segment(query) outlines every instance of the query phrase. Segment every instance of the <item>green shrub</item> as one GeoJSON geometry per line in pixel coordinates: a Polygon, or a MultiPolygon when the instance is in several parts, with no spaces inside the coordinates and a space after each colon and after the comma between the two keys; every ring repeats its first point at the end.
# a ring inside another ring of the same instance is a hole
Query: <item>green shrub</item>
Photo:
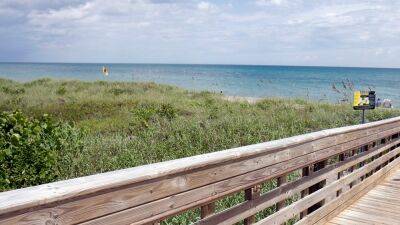
{"type": "Polygon", "coordinates": [[[82,136],[79,130],[68,124],[55,122],[45,115],[39,119],[30,119],[26,117],[18,110],[12,113],[2,112],[0,115],[0,191],[45,183],[54,181],[58,179],[61,173],[65,173],[66,168],[65,164],[68,163],[68,156],[80,149],[82,136]]]}
{"type": "Polygon", "coordinates": [[[170,121],[177,117],[178,113],[178,109],[171,104],[167,103],[156,104],[154,103],[142,103],[138,105],[132,110],[133,116],[133,120],[130,125],[131,125],[133,129],[139,131],[149,127],[151,121],[152,122],[159,121],[159,120],[164,118],[170,121]]]}
{"type": "Polygon", "coordinates": [[[171,120],[175,118],[176,118],[177,114],[178,114],[178,110],[172,105],[168,103],[162,103],[158,109],[157,112],[160,116],[169,119],[167,120],[171,120]]]}
{"type": "Polygon", "coordinates": [[[157,111],[157,107],[155,104],[147,103],[142,103],[137,106],[132,110],[133,116],[133,123],[130,125],[132,125],[136,128],[135,129],[147,128],[149,126],[149,122],[151,118],[152,118],[156,115],[157,111]]]}
{"type": "Polygon", "coordinates": [[[134,89],[124,88],[113,88],[109,90],[109,92],[117,96],[123,94],[128,94],[130,95],[135,93],[135,90],[134,89]]]}
{"type": "Polygon", "coordinates": [[[2,91],[6,94],[14,95],[21,94],[25,93],[25,89],[24,88],[12,87],[2,87],[2,91]]]}
{"type": "Polygon", "coordinates": [[[34,80],[30,82],[26,83],[24,83],[24,86],[27,87],[41,86],[49,83],[52,81],[50,78],[42,78],[40,79],[34,80]]]}
{"type": "Polygon", "coordinates": [[[61,86],[57,89],[56,94],[61,95],[65,95],[67,91],[65,86],[63,85],[61,86]]]}

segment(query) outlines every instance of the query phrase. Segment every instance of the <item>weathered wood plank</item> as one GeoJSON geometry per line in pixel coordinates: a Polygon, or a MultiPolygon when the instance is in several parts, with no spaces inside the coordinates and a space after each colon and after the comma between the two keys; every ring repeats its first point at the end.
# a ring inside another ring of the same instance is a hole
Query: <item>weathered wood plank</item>
{"type": "MultiPolygon", "coordinates": [[[[283,185],[287,182],[287,179],[286,174],[283,176],[281,176],[277,178],[277,186],[279,187],[283,185]]],[[[278,202],[276,208],[278,211],[283,208],[285,207],[285,201],[286,199],[283,200],[278,202]]]]}
{"type": "MultiPolygon", "coordinates": [[[[320,182],[315,184],[308,188],[307,194],[311,194],[315,192],[324,187],[326,180],[324,180],[320,182]]],[[[328,161],[324,160],[313,165],[313,173],[322,169],[326,167],[327,162],[328,161]]],[[[308,214],[314,211],[319,208],[324,204],[324,200],[320,201],[322,202],[318,202],[307,209],[307,214],[308,214]]],[[[330,177],[334,175],[336,176],[336,174],[332,174],[328,177],[330,177]]]]}
{"type": "Polygon", "coordinates": [[[201,206],[201,219],[206,218],[212,215],[213,213],[214,215],[215,207],[215,203],[213,202],[211,203],[209,203],[203,206],[201,206]]]}
{"type": "Polygon", "coordinates": [[[326,150],[321,153],[314,153],[300,157],[295,158],[294,160],[281,162],[270,167],[255,171],[235,177],[231,179],[215,183],[210,186],[205,186],[195,190],[196,196],[189,192],[190,193],[185,193],[154,202],[124,211],[109,215],[105,217],[94,220],[89,223],[98,224],[102,223],[107,224],[111,224],[116,221],[135,224],[135,221],[150,221],[162,218],[195,206],[233,192],[235,192],[257,184],[263,181],[294,170],[300,168],[308,161],[317,161],[336,154],[339,152],[326,150]],[[165,209],[165,214],[156,215],[153,209],[157,209],[157,213],[161,211],[160,209],[165,209]],[[201,199],[203,200],[199,202],[199,194],[205,193],[201,199]],[[172,199],[174,199],[173,203],[176,208],[170,206],[172,202],[172,199]],[[179,205],[183,205],[183,208],[178,208],[179,205]],[[162,200],[165,203],[161,203],[162,200]]]}
{"type": "Polygon", "coordinates": [[[353,203],[349,201],[345,203],[348,207],[338,215],[333,218],[330,222],[336,221],[340,218],[344,217],[349,218],[354,221],[367,221],[371,224],[398,224],[398,221],[400,221],[400,214],[398,213],[400,209],[400,200],[397,198],[400,194],[400,181],[396,177],[400,175],[400,166],[393,169],[393,175],[388,176],[383,182],[378,185],[374,187],[366,194],[359,199],[353,203]],[[367,213],[366,216],[359,213],[367,213]]]}
{"type": "Polygon", "coordinates": [[[250,215],[253,215],[261,210],[271,206],[277,202],[289,197],[295,193],[296,193],[331,176],[331,174],[335,174],[361,162],[373,157],[388,149],[393,145],[400,143],[400,139],[385,146],[380,146],[380,148],[369,152],[365,152],[352,158],[349,158],[334,165],[325,168],[300,179],[284,185],[261,196],[253,201],[249,201],[236,206],[219,213],[197,223],[202,225],[223,224],[233,224],[238,222],[250,215]]]}
{"type": "MultiPolygon", "coordinates": [[[[394,155],[398,154],[400,152],[400,148],[398,148],[392,152],[388,153],[384,155],[378,159],[364,166],[363,169],[357,170],[350,174],[334,182],[319,190],[314,193],[309,195],[302,199],[268,217],[258,222],[257,225],[266,224],[280,224],[286,221],[294,216],[299,213],[306,208],[320,201],[326,197],[330,194],[334,193],[341,188],[374,169],[376,166],[380,165],[394,155]]],[[[392,167],[396,166],[400,162],[400,158],[397,158],[391,163],[392,167]]],[[[386,171],[389,166],[382,168],[383,171],[386,171]]]]}
{"type": "Polygon", "coordinates": [[[300,225],[319,224],[324,224],[337,215],[342,211],[369,191],[381,181],[392,174],[396,171],[400,164],[400,158],[397,158],[387,166],[373,174],[347,192],[342,194],[340,197],[330,202],[323,208],[314,213],[309,215],[297,223],[300,225]]]}
{"type": "Polygon", "coordinates": [[[95,218],[108,220],[115,214],[122,221],[130,223],[153,219],[157,220],[164,217],[193,207],[202,205],[221,197],[227,194],[242,190],[270,178],[275,177],[339,153],[349,148],[360,146],[371,140],[382,138],[400,132],[400,117],[362,125],[332,129],[255,145],[248,146],[182,159],[101,174],[64,181],[2,193],[0,193],[0,223],[6,221],[10,223],[22,224],[62,223],[67,224],[84,222],[95,218]],[[186,195],[192,194],[190,201],[175,198],[186,195]],[[160,210],[147,211],[148,207],[155,207],[160,210]],[[189,190],[200,191],[194,195],[189,190]],[[223,183],[227,180],[233,183],[223,183]],[[207,191],[206,186],[212,190],[207,191]],[[132,214],[136,210],[137,214],[132,214]]]}
{"type": "MultiPolygon", "coordinates": [[[[245,192],[245,200],[250,201],[252,201],[260,197],[261,187],[260,185],[257,185],[249,189],[246,189],[245,192]]],[[[244,219],[244,225],[248,225],[256,223],[255,222],[255,215],[252,215],[244,219]]]]}
{"type": "MultiPolygon", "coordinates": [[[[302,177],[305,177],[310,175],[311,173],[310,166],[308,166],[303,168],[302,169],[302,177]]],[[[308,187],[306,189],[302,190],[300,194],[301,194],[301,198],[303,198],[309,194],[308,191],[309,190],[308,187]]],[[[307,215],[308,210],[307,209],[301,212],[300,213],[300,219],[307,215]]]]}

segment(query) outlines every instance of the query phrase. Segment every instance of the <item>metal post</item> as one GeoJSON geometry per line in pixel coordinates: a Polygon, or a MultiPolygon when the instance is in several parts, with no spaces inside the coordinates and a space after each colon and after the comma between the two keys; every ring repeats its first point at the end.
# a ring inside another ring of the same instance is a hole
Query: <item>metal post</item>
{"type": "Polygon", "coordinates": [[[362,115],[361,124],[364,124],[365,122],[365,109],[362,109],[362,115]]]}

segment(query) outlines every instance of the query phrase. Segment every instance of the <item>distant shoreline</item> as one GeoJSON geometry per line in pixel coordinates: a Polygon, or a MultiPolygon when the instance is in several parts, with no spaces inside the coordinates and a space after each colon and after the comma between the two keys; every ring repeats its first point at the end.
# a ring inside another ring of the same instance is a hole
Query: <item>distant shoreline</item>
{"type": "MultiPolygon", "coordinates": [[[[392,100],[395,106],[400,105],[400,95],[397,84],[400,83],[400,69],[355,68],[335,67],[267,66],[235,65],[201,65],[169,64],[96,64],[66,64],[42,63],[38,64],[20,63],[0,63],[0,77],[21,81],[32,81],[39,78],[66,79],[71,80],[94,81],[100,80],[107,81],[134,82],[151,82],[176,86],[189,90],[198,91],[208,91],[232,96],[251,97],[250,102],[254,102],[256,98],[271,97],[297,99],[305,99],[319,102],[323,101],[335,103],[342,99],[343,93],[351,90],[342,88],[344,83],[351,83],[355,90],[374,90],[379,98],[392,100]],[[109,69],[109,76],[104,76],[102,72],[103,65],[109,69]],[[332,85],[342,90],[342,94],[332,89],[332,85]]],[[[228,97],[237,101],[237,97],[228,97]]]]}
{"type": "Polygon", "coordinates": [[[247,102],[253,104],[257,103],[257,102],[262,100],[265,98],[255,97],[238,96],[224,96],[226,95],[222,96],[222,99],[232,102],[247,102]]]}

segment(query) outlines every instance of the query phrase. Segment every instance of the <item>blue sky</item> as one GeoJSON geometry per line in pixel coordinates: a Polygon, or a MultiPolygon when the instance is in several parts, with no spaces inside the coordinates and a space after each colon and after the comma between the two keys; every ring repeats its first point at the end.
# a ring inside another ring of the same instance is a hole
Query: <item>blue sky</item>
{"type": "Polygon", "coordinates": [[[358,66],[381,67],[400,67],[400,0],[389,1],[323,0],[319,1],[303,0],[196,1],[150,0],[84,0],[0,0],[0,61],[69,62],[173,63],[249,64],[290,65],[358,66]]]}

